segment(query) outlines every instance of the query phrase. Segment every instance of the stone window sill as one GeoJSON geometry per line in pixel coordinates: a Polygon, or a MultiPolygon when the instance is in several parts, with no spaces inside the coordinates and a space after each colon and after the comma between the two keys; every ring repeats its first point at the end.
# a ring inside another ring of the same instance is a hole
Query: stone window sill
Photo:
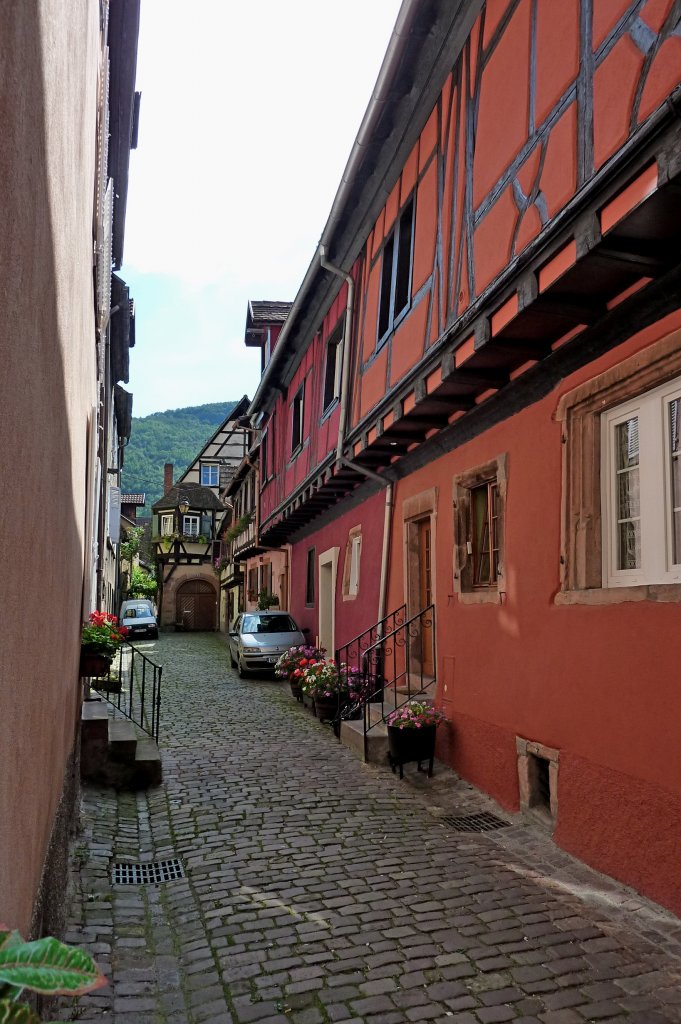
{"type": "Polygon", "coordinates": [[[663,603],[672,602],[681,602],[681,584],[650,584],[646,585],[624,587],[598,588],[560,591],[555,595],[554,603],[559,606],[582,605],[598,606],[631,602],[651,601],[663,603]]]}

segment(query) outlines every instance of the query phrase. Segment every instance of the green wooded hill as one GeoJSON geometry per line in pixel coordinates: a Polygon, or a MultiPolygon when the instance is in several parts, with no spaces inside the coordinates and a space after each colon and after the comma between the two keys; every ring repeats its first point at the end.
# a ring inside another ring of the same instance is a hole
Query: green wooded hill
{"type": "Polygon", "coordinates": [[[140,516],[151,516],[151,507],[163,494],[164,463],[173,462],[175,480],[197,456],[205,443],[225,419],[237,403],[233,401],[177,409],[154,413],[144,417],[133,417],[130,443],[125,450],[121,489],[127,493],[143,492],[147,495],[145,509],[137,509],[140,516]]]}

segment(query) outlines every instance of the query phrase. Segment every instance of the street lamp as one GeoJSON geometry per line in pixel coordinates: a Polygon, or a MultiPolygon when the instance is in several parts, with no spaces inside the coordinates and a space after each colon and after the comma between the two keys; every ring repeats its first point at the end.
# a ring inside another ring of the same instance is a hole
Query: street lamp
{"type": "Polygon", "coordinates": [[[184,516],[188,511],[190,506],[186,498],[182,498],[179,503],[179,510],[184,516]]]}

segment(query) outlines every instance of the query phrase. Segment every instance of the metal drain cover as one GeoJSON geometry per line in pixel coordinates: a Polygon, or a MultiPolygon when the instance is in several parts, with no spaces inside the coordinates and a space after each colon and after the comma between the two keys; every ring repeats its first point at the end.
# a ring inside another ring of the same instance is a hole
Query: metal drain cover
{"type": "Polygon", "coordinates": [[[184,866],[178,858],[153,862],[139,863],[117,863],[112,866],[112,884],[130,885],[153,884],[160,884],[180,879],[185,877],[184,866]]]}
{"type": "Polygon", "coordinates": [[[510,827],[510,823],[499,818],[488,812],[481,812],[481,813],[465,815],[450,815],[442,816],[439,820],[443,823],[448,825],[456,831],[465,833],[484,832],[503,828],[510,827]]]}

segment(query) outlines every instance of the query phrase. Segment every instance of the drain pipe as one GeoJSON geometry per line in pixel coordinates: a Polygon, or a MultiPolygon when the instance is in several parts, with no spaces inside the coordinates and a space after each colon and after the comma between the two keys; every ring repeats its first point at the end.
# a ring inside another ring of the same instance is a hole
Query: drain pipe
{"type": "Polygon", "coordinates": [[[385,617],[386,611],[388,572],[388,563],[390,551],[394,486],[393,481],[339,454],[337,465],[343,466],[361,474],[385,487],[384,526],[383,535],[379,592],[378,620],[379,622],[385,617]]]}
{"type": "Polygon", "coordinates": [[[379,591],[378,622],[385,617],[387,595],[388,561],[390,549],[394,483],[385,477],[345,457],[343,453],[346,432],[351,350],[350,342],[354,309],[354,296],[355,284],[352,275],[326,260],[326,248],[323,242],[319,245],[320,266],[346,281],[348,287],[343,344],[341,389],[338,433],[336,447],[336,467],[343,466],[361,474],[386,488],[383,537],[379,591]]]}
{"type": "Polygon", "coordinates": [[[355,284],[352,275],[331,263],[326,258],[326,244],[320,243],[319,248],[320,264],[322,268],[345,280],[347,284],[347,298],[342,347],[342,367],[340,397],[339,425],[336,447],[336,463],[340,462],[343,449],[346,429],[350,360],[350,340],[354,308],[354,296],[355,284]]]}

